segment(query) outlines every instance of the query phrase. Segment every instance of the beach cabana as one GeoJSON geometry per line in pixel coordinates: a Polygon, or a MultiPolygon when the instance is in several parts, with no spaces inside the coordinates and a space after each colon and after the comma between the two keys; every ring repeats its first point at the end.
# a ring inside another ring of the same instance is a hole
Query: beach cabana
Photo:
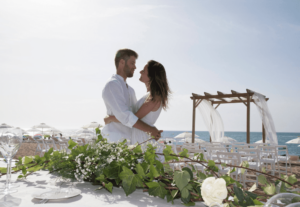
{"type": "Polygon", "coordinates": [[[247,143],[250,143],[250,104],[251,102],[255,104],[261,116],[262,122],[262,132],[263,142],[265,143],[267,134],[267,138],[271,143],[278,144],[278,142],[274,124],[266,102],[270,99],[265,96],[252,90],[246,89],[246,93],[241,93],[231,90],[231,94],[227,94],[217,91],[217,95],[213,95],[206,92],[202,95],[192,93],[191,99],[193,100],[192,133],[193,134],[192,138],[193,144],[194,142],[196,108],[198,108],[201,113],[205,123],[208,127],[211,137],[211,141],[221,141],[222,137],[224,137],[224,132],[222,119],[216,109],[222,104],[243,103],[246,107],[246,119],[247,143]]]}

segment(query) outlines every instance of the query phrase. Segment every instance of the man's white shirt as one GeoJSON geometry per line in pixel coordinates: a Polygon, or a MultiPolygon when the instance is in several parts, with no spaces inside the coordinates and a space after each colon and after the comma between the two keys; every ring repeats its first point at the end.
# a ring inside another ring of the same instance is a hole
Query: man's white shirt
{"type": "Polygon", "coordinates": [[[138,119],[133,112],[137,101],[134,89],[129,86],[120,75],[114,74],[110,80],[106,84],[102,92],[102,97],[106,106],[107,110],[107,115],[112,115],[116,117],[121,123],[112,122],[104,126],[102,130],[102,137],[107,138],[109,142],[115,142],[125,137],[127,140],[131,140],[131,129],[138,119]]]}

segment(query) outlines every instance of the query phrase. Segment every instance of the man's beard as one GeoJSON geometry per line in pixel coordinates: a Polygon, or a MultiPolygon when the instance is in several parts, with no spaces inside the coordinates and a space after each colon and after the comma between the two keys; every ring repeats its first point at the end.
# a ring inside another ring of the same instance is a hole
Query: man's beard
{"type": "Polygon", "coordinates": [[[131,70],[127,64],[125,64],[124,71],[127,77],[133,77],[133,72],[131,72],[131,70]]]}

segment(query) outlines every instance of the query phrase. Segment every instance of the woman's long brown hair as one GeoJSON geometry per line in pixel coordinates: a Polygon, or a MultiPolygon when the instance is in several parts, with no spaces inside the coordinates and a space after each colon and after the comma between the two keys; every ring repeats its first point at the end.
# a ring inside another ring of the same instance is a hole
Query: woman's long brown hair
{"type": "Polygon", "coordinates": [[[163,109],[166,110],[168,107],[168,102],[171,91],[169,87],[164,66],[160,63],[153,60],[148,61],[148,76],[150,80],[149,82],[150,88],[150,95],[152,99],[150,100],[155,101],[161,101],[163,109]]]}

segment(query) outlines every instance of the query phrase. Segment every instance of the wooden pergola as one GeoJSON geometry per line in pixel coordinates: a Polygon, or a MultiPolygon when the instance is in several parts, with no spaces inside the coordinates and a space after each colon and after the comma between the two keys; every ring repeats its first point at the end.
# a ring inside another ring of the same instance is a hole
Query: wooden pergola
{"type": "MultiPolygon", "coordinates": [[[[192,134],[192,143],[194,143],[195,135],[195,119],[196,115],[195,110],[198,107],[202,100],[207,100],[211,102],[212,106],[216,105],[214,109],[218,108],[218,106],[222,104],[239,103],[243,103],[247,108],[247,121],[246,125],[247,131],[247,143],[250,143],[250,103],[255,101],[252,98],[254,92],[248,89],[246,89],[246,93],[240,93],[233,90],[231,90],[231,94],[225,94],[219,91],[217,91],[217,95],[213,95],[209,93],[205,92],[204,91],[204,96],[198,94],[192,93],[192,97],[190,97],[193,101],[193,113],[192,134]]],[[[263,124],[262,126],[262,131],[263,143],[265,143],[265,130],[263,124]]],[[[264,98],[267,102],[270,98],[264,98]]]]}

